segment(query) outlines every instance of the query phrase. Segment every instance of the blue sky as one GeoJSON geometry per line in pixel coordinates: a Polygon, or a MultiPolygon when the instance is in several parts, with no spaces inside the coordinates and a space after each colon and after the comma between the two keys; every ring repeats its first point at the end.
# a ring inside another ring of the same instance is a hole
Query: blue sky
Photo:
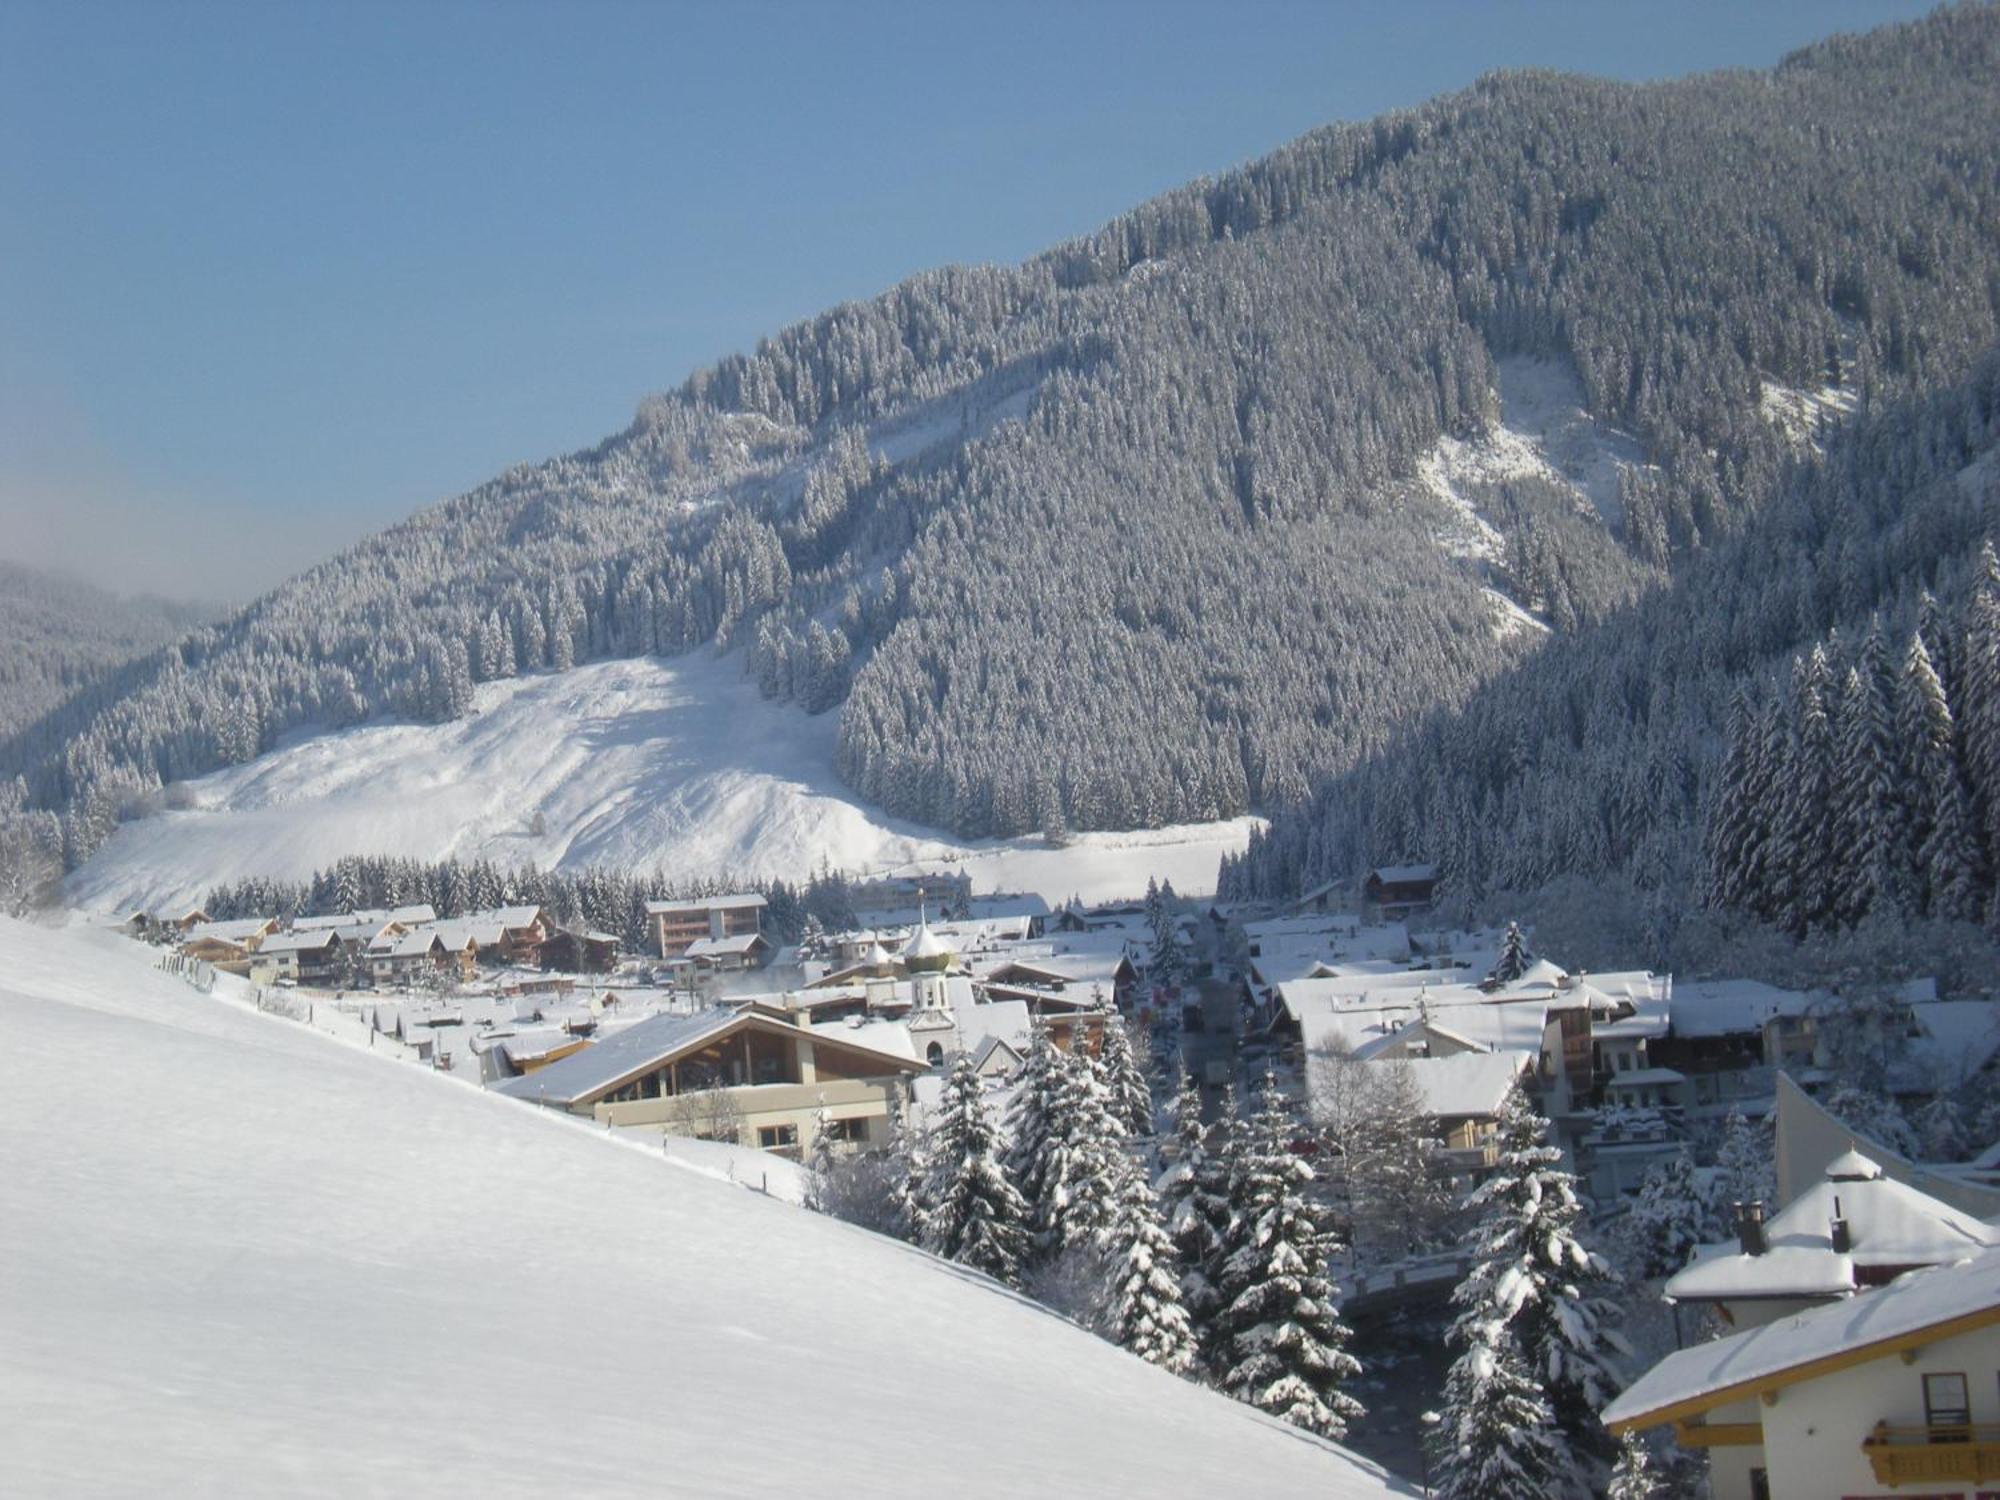
{"type": "Polygon", "coordinates": [[[1264,152],[1314,125],[1416,103],[1498,67],[1537,65],[1638,79],[1769,63],[1806,40],[1928,10],[1928,0],[1815,0],[1809,4],[1448,3],[854,4],[404,4],[0,3],[0,555],[178,596],[241,599],[384,524],[521,462],[589,444],[624,425],[641,396],[794,320],[942,261],[1016,261],[1176,184],[1264,152]]]}

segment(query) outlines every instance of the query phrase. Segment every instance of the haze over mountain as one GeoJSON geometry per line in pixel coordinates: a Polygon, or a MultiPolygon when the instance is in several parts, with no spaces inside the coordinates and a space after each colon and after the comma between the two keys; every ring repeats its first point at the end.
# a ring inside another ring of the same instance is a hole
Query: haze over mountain
{"type": "Polygon", "coordinates": [[[43,572],[0,559],[0,637],[10,648],[0,659],[0,735],[10,734],[35,721],[108,671],[179,638],[217,613],[203,606],[144,596],[124,597],[69,576],[43,572]]]}
{"type": "Polygon", "coordinates": [[[23,775],[26,802],[61,812],[66,857],[80,862],[157,786],[256,758],[286,734],[390,715],[445,722],[467,711],[479,681],[710,644],[736,654],[767,694],[838,718],[837,766],[850,787],[892,815],[969,836],[1185,822],[1293,806],[1436,709],[1458,706],[1548,638],[1585,631],[1757,516],[1811,446],[1813,413],[1877,412],[1963,381],[1995,339],[1999,315],[2000,11],[1978,6],[1807,49],[1775,69],[1639,87],[1542,73],[1499,75],[1415,111],[1315,133],[1243,170],[1188,186],[1018,268],[945,268],[797,327],[644,403],[631,427],[595,448],[513,472],[370,539],[106,687],[86,691],[0,746],[0,773],[23,775]]]}

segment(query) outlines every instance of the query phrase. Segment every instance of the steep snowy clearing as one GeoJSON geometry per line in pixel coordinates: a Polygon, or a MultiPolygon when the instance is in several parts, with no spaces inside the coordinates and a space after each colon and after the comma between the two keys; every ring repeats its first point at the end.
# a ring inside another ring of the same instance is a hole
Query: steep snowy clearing
{"type": "Polygon", "coordinates": [[[1575,373],[1563,362],[1514,355],[1495,362],[1501,419],[1491,431],[1471,441],[1445,437],[1419,467],[1426,487],[1458,516],[1460,524],[1439,538],[1456,555],[1489,559],[1498,557],[1502,539],[1482,514],[1482,490],[1515,479],[1535,477],[1574,491],[1580,507],[1589,507],[1614,529],[1620,524],[1619,475],[1622,469],[1645,464],[1644,451],[1631,438],[1589,415],[1575,373]]]}
{"type": "Polygon", "coordinates": [[[763,700],[733,660],[701,653],[667,662],[649,659],[602,662],[564,673],[482,685],[473,716],[447,725],[371,724],[317,737],[293,737],[266,756],[186,784],[193,806],[128,822],[68,883],[70,902],[99,912],[199,899],[218,881],[256,874],[301,878],[345,854],[453,855],[572,868],[594,865],[803,879],[825,863],[856,872],[964,868],[978,890],[1029,888],[1054,900],[1138,895],[1156,872],[1190,895],[1212,889],[1220,854],[1245,847],[1253,819],[1136,834],[1087,834],[1059,852],[1034,839],[968,845],[872,811],[841,786],[833,771],[836,719],[763,700]]]}
{"type": "Polygon", "coordinates": [[[201,994],[146,967],[147,952],[111,935],[0,924],[0,1038],[12,1065],[0,1136],[9,1163],[0,1231],[0,1492],[15,1494],[782,1495],[845,1489],[881,1496],[1069,1494],[1375,1496],[1408,1492],[1357,1460],[1148,1367],[988,1284],[905,1248],[662,1161],[657,1154],[201,994]]]}
{"type": "MultiPolygon", "coordinates": [[[[1642,448],[1629,437],[1592,417],[1584,407],[1582,390],[1572,369],[1562,362],[1515,355],[1495,362],[1501,419],[1492,430],[1470,441],[1446,436],[1419,465],[1418,477],[1425,491],[1444,507],[1448,519],[1437,539],[1449,554],[1480,566],[1502,559],[1505,542],[1486,514],[1494,491],[1511,480],[1536,478],[1572,492],[1580,509],[1594,512],[1609,528],[1620,526],[1619,474],[1646,461],[1642,448]]],[[[1547,626],[1498,589],[1489,589],[1496,608],[1496,629],[1505,634],[1545,630],[1547,626]]]]}
{"type": "Polygon", "coordinates": [[[1766,382],[1760,394],[1759,405],[1761,414],[1784,432],[1793,443],[1801,447],[1817,447],[1816,434],[1821,423],[1838,423],[1853,413],[1857,404],[1855,394],[1850,390],[1830,385],[1810,392],[1766,382]]]}

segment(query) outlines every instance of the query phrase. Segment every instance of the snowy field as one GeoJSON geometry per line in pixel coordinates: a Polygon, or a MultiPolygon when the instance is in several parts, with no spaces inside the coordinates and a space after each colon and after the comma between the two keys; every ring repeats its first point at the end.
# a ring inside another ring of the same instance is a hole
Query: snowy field
{"type": "Polygon", "coordinates": [[[200,899],[216,882],[258,874],[301,879],[345,854],[459,857],[573,868],[593,865],[801,880],[825,864],[858,873],[964,869],[976,890],[1027,889],[1059,902],[1075,893],[1093,901],[1140,894],[1152,874],[1170,878],[1185,895],[1212,892],[1220,856],[1245,847],[1254,819],[1133,834],[1082,834],[1068,850],[1049,850],[1039,838],[965,844],[928,829],[886,818],[843,788],[833,770],[837,719],[765,700],[741,674],[740,661],[702,653],[671,660],[630,659],[480,686],[473,716],[447,725],[373,723],[318,737],[292,736],[265,757],[185,784],[194,805],[129,822],[68,882],[68,900],[83,910],[110,911],[200,899]]]}
{"type": "Polygon", "coordinates": [[[46,1497],[107,1494],[755,1496],[849,1490],[885,1497],[1086,1495],[1359,1497],[1409,1493],[1357,1459],[1145,1365],[972,1275],[588,1129],[200,993],[148,967],[149,951],[103,932],[52,932],[0,920],[0,1033],[11,1067],[0,1132],[7,1162],[0,1224],[0,1494],[46,1497]]]}

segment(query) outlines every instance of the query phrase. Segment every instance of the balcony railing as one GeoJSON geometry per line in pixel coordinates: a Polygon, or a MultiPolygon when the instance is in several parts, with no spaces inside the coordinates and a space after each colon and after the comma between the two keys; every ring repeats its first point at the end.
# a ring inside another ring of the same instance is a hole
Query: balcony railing
{"type": "Polygon", "coordinates": [[[2000,1425],[1974,1424],[1893,1426],[1878,1423],[1862,1446],[1878,1482],[1891,1486],[1936,1480],[1978,1483],[2000,1478],[2000,1425]]]}

